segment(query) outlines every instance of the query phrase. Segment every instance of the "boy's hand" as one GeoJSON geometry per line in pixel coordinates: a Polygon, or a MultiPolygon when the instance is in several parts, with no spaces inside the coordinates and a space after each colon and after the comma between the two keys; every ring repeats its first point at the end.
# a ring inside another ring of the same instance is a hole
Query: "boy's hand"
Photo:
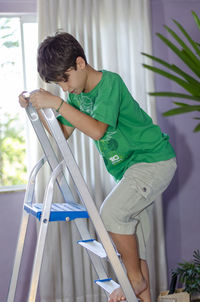
{"type": "Polygon", "coordinates": [[[35,109],[48,108],[55,108],[55,109],[59,106],[60,102],[60,98],[41,88],[40,89],[30,94],[30,101],[35,109]]]}
{"type": "Polygon", "coordinates": [[[19,96],[19,103],[21,107],[26,108],[28,105],[28,101],[29,103],[28,98],[27,100],[24,96],[25,93],[27,93],[27,91],[23,91],[19,96]]]}
{"type": "Polygon", "coordinates": [[[24,94],[28,91],[23,91],[19,96],[19,102],[21,107],[26,108],[28,105],[29,101],[30,101],[35,109],[48,108],[58,108],[60,104],[60,98],[41,88],[38,90],[36,90],[31,93],[29,98],[27,99],[24,94]]]}

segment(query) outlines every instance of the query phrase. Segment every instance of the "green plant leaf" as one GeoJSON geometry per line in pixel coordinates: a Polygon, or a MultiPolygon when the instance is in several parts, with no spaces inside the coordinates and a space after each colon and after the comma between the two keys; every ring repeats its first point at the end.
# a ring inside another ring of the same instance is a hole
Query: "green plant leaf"
{"type": "Polygon", "coordinates": [[[179,98],[187,99],[196,101],[200,101],[200,96],[198,97],[199,96],[195,96],[197,97],[186,94],[179,93],[173,92],[150,92],[149,95],[152,96],[170,97],[179,98]]]}
{"type": "Polygon", "coordinates": [[[157,33],[157,35],[173,52],[189,67],[199,78],[200,76],[200,72],[199,70],[200,66],[198,62],[199,61],[193,61],[189,55],[188,57],[187,51],[186,53],[184,49],[181,50],[177,47],[168,39],[161,34],[159,33],[157,33]]]}
{"type": "Polygon", "coordinates": [[[189,56],[188,58],[188,54],[184,51],[186,50],[182,49],[181,52],[182,59],[183,61],[191,70],[192,71],[199,77],[200,77],[200,73],[199,68],[200,68],[199,64],[195,64],[190,58],[189,56]]]}
{"type": "Polygon", "coordinates": [[[186,90],[191,93],[191,94],[195,96],[199,96],[200,94],[200,85],[195,85],[191,83],[189,83],[174,75],[173,75],[170,73],[156,67],[149,65],[143,64],[144,67],[163,76],[168,78],[169,79],[174,81],[184,88],[186,90]]]}
{"type": "MultiPolygon", "coordinates": [[[[178,34],[169,27],[165,25],[164,27],[172,36],[178,43],[187,53],[195,63],[196,61],[198,65],[199,60],[196,56],[192,51],[178,35],[178,34]]],[[[179,27],[179,28],[190,43],[200,57],[200,52],[196,44],[196,42],[194,42],[185,30],[181,25],[180,23],[175,20],[172,21],[179,27]]]]}
{"type": "Polygon", "coordinates": [[[8,42],[3,42],[5,43],[1,44],[8,48],[15,47],[19,47],[19,45],[18,41],[13,42],[11,41],[6,41],[8,42]]]}
{"type": "Polygon", "coordinates": [[[182,70],[177,66],[173,64],[172,66],[171,64],[171,70],[182,76],[184,79],[190,83],[197,85],[199,85],[200,83],[193,77],[188,74],[182,70]]]}
{"type": "Polygon", "coordinates": [[[141,54],[155,61],[171,70],[176,73],[180,75],[187,81],[194,84],[199,85],[200,85],[200,83],[193,77],[192,77],[187,73],[182,70],[177,66],[173,64],[169,64],[169,63],[157,57],[151,55],[145,54],[147,53],[143,53],[141,54]]]}
{"type": "Polygon", "coordinates": [[[190,107],[191,106],[185,103],[177,102],[172,102],[175,104],[179,106],[185,107],[188,106],[190,107]]]}
{"type": "Polygon", "coordinates": [[[168,116],[180,114],[191,112],[196,111],[200,111],[200,106],[193,106],[187,105],[189,106],[185,106],[172,109],[162,114],[165,116],[168,116]]]}
{"type": "Polygon", "coordinates": [[[193,11],[192,10],[192,14],[195,21],[200,31],[200,20],[196,13],[193,11]]]}
{"type": "MultiPolygon", "coordinates": [[[[194,251],[193,256],[195,264],[199,265],[200,267],[200,252],[198,249],[194,251]]],[[[200,128],[200,123],[197,127],[199,126],[200,128]]],[[[200,118],[196,118],[196,119],[200,119],[200,118]]]]}
{"type": "MultiPolygon", "coordinates": [[[[199,56],[200,56],[200,52],[196,44],[190,36],[179,22],[175,20],[173,20],[173,21],[181,31],[186,38],[194,49],[199,56]]],[[[187,46],[186,48],[184,47],[183,48],[188,50],[190,53],[191,51],[187,46]]]]}
{"type": "MultiPolygon", "coordinates": [[[[141,54],[162,65],[165,69],[160,68],[148,65],[149,64],[143,64],[144,67],[164,77],[173,81],[186,90],[188,93],[168,92],[162,91],[148,93],[152,96],[156,96],[178,98],[187,99],[187,100],[200,102],[200,45],[199,41],[195,42],[180,23],[175,20],[173,20],[178,29],[183,33],[183,38],[180,37],[177,32],[167,26],[163,26],[174,40],[175,44],[163,35],[159,33],[157,33],[158,38],[169,48],[173,51],[173,52],[190,70],[186,72],[177,66],[157,57],[143,53],[141,54]],[[194,73],[195,77],[191,76],[190,71],[194,73]]],[[[179,267],[175,271],[179,276],[181,281],[185,283],[185,289],[193,292],[198,289],[200,292],[200,283],[198,286],[193,284],[193,280],[200,280],[200,264],[197,269],[196,263],[185,262],[179,264],[179,267]],[[189,275],[190,279],[187,279],[189,275]]],[[[184,102],[173,102],[177,107],[166,112],[162,115],[168,116],[192,112],[200,112],[200,105],[191,105],[184,102]]],[[[192,12],[193,17],[199,29],[200,29],[200,19],[195,12],[192,12]]],[[[195,127],[194,132],[200,131],[200,123],[195,127]]],[[[200,120],[200,116],[193,119],[200,120]]]]}

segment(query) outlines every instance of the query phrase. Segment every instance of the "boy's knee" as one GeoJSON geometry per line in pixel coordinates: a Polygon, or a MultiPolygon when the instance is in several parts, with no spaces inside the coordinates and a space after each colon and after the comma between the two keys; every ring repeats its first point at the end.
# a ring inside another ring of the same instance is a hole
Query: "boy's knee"
{"type": "Polygon", "coordinates": [[[105,204],[103,204],[100,209],[100,215],[102,220],[105,225],[107,224],[105,223],[111,219],[109,219],[110,217],[110,213],[105,204]]]}
{"type": "Polygon", "coordinates": [[[138,220],[136,219],[130,220],[127,216],[120,212],[115,209],[112,208],[106,203],[102,205],[100,209],[100,215],[105,227],[107,230],[108,231],[115,233],[124,234],[132,234],[136,233],[137,223],[138,225],[138,220]]]}

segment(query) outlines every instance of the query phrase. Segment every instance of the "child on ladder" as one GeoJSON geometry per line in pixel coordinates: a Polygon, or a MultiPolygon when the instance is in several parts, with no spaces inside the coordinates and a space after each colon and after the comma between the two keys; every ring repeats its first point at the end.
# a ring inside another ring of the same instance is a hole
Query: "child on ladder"
{"type": "MultiPolygon", "coordinates": [[[[117,181],[116,186],[105,200],[101,208],[101,216],[106,228],[109,233],[121,256],[127,272],[128,277],[136,295],[144,302],[151,302],[148,269],[146,258],[146,244],[149,237],[149,225],[148,208],[159,194],[163,192],[169,185],[176,169],[175,153],[169,142],[169,137],[161,132],[160,128],[153,124],[152,120],[141,108],[131,95],[119,74],[104,70],[97,71],[88,64],[83,48],[74,37],[67,33],[59,33],[54,36],[48,37],[40,44],[38,51],[38,71],[41,77],[45,82],[58,84],[68,95],[67,102],[43,89],[38,90],[31,95],[30,100],[33,106],[38,110],[42,108],[53,108],[59,113],[58,120],[66,138],[70,137],[75,127],[93,139],[95,144],[103,158],[108,171],[117,181]]],[[[109,302],[114,302],[126,300],[122,290],[118,288],[109,297],[109,302]]],[[[22,93],[19,97],[19,101],[22,107],[27,107],[27,102],[22,93]]]]}

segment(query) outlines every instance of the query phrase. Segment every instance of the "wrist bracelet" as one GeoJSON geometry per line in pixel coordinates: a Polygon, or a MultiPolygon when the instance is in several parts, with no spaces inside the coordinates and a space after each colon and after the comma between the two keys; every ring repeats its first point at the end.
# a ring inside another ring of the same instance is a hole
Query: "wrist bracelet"
{"type": "Polygon", "coordinates": [[[64,102],[63,98],[62,100],[61,98],[61,102],[59,106],[56,110],[59,114],[59,111],[64,102]]]}

